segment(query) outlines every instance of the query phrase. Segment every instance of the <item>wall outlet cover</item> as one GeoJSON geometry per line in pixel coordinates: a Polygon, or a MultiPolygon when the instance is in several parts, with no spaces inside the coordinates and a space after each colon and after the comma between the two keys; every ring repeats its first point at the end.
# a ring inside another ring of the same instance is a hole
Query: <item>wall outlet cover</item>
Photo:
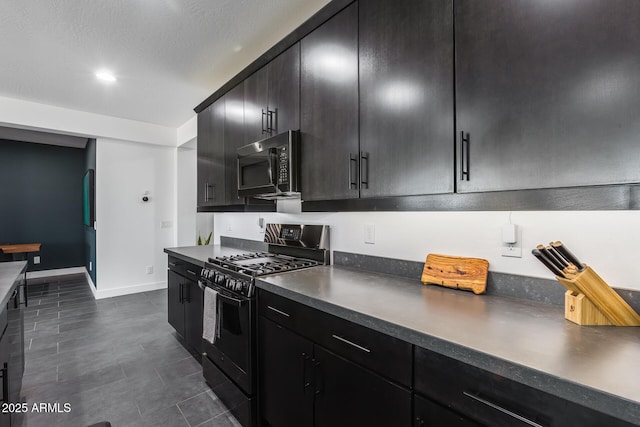
{"type": "Polygon", "coordinates": [[[41,260],[40,256],[34,256],[33,260],[34,264],[40,264],[41,260]]]}
{"type": "Polygon", "coordinates": [[[375,225],[370,223],[364,225],[364,243],[369,244],[375,244],[375,225]]]}
{"type": "Polygon", "coordinates": [[[149,274],[153,274],[153,266],[147,266],[146,269],[146,273],[149,274]]]}

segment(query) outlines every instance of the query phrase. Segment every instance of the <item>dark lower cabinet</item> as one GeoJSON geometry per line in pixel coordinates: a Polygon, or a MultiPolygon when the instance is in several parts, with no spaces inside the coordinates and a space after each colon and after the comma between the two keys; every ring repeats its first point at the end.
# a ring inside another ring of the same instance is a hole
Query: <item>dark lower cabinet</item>
{"type": "Polygon", "coordinates": [[[198,285],[197,280],[197,266],[174,259],[170,257],[169,262],[170,267],[168,271],[168,321],[176,331],[184,340],[190,350],[199,356],[202,352],[202,328],[203,306],[203,292],[198,285]]]}
{"type": "MultiPolygon", "coordinates": [[[[441,425],[467,426],[484,425],[494,427],[564,427],[569,426],[592,427],[631,427],[632,424],[557,397],[512,380],[483,370],[423,348],[416,347],[414,361],[414,391],[447,408],[455,419],[455,412],[480,424],[443,424],[441,425]]],[[[416,410],[421,406],[416,403],[416,410]]]]}
{"type": "Polygon", "coordinates": [[[259,316],[259,387],[260,417],[272,427],[304,427],[313,425],[313,406],[314,390],[311,385],[313,369],[311,360],[314,343],[261,316],[259,316]]]}
{"type": "MultiPolygon", "coordinates": [[[[322,313],[308,307],[300,306],[260,290],[258,298],[259,312],[258,358],[259,412],[262,425],[270,427],[349,427],[354,426],[393,427],[412,426],[412,399],[410,390],[346,356],[337,354],[318,343],[323,340],[322,324],[332,330],[333,337],[348,348],[353,347],[359,352],[374,353],[373,357],[380,357],[386,353],[380,342],[374,342],[364,334],[354,333],[350,339],[357,340],[358,344],[337,334],[341,325],[328,325],[322,313]],[[309,336],[299,335],[301,330],[309,330],[309,336]],[[286,327],[276,321],[280,315],[286,327]],[[316,324],[309,329],[304,324],[316,324]],[[289,330],[290,325],[297,331],[289,330]]],[[[343,321],[346,327],[351,322],[343,321]]],[[[351,354],[349,349],[342,354],[351,354]]],[[[410,356],[405,363],[411,363],[410,356]]]]}
{"type": "Polygon", "coordinates": [[[428,399],[415,395],[414,398],[414,418],[413,427],[481,427],[481,425],[472,421],[453,411],[428,399]]]}
{"type": "Polygon", "coordinates": [[[411,392],[348,360],[336,355],[320,346],[315,345],[314,350],[313,376],[315,400],[315,426],[334,427],[369,426],[369,427],[406,426],[411,426],[411,392]]]}

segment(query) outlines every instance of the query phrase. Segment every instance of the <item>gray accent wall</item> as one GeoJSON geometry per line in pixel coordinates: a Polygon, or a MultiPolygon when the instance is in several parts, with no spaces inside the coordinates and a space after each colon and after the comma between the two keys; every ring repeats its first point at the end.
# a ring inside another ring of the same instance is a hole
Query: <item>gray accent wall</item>
{"type": "Polygon", "coordinates": [[[85,168],[85,150],[81,149],[40,144],[0,140],[0,232],[0,242],[12,244],[42,242],[41,253],[29,255],[28,271],[45,270],[81,266],[85,265],[85,241],[82,220],[82,187],[85,168]],[[42,258],[40,264],[33,264],[33,255],[38,255],[42,258]]]}

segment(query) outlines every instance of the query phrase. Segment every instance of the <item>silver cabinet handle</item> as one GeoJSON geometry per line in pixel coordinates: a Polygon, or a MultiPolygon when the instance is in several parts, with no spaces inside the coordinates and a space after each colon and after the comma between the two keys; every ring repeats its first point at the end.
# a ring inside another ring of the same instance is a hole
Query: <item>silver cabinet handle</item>
{"type": "Polygon", "coordinates": [[[363,351],[368,353],[372,352],[367,348],[354,343],[344,338],[334,334],[335,335],[332,335],[333,338],[350,345],[363,351]]]}
{"type": "Polygon", "coordinates": [[[273,311],[286,317],[290,317],[291,316],[287,313],[277,309],[271,306],[267,305],[267,308],[273,311]]]}
{"type": "Polygon", "coordinates": [[[540,424],[526,418],[502,407],[496,404],[465,391],[464,390],[463,395],[480,403],[490,407],[504,414],[516,419],[529,425],[533,427],[545,427],[540,424]]]}

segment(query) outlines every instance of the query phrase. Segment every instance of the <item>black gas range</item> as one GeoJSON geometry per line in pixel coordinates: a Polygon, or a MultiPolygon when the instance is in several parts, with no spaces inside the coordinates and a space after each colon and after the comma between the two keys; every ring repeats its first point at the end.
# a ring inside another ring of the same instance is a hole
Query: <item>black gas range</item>
{"type": "Polygon", "coordinates": [[[254,427],[257,419],[256,379],[256,328],[255,283],[257,277],[307,268],[330,263],[329,239],[329,227],[320,225],[266,224],[264,241],[268,244],[268,252],[242,253],[221,257],[209,258],[201,272],[200,284],[205,290],[205,306],[215,304],[216,330],[212,341],[203,338],[203,375],[215,393],[226,405],[244,427],[254,427]]]}

